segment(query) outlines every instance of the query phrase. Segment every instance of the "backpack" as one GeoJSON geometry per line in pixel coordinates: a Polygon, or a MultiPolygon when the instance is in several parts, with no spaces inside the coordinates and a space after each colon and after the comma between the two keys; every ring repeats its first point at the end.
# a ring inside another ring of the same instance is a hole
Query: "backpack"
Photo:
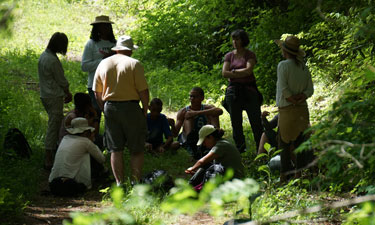
{"type": "Polygon", "coordinates": [[[162,192],[166,193],[167,192],[173,187],[174,187],[174,183],[172,177],[169,175],[168,175],[166,171],[162,170],[153,170],[153,171],[147,174],[141,181],[141,183],[148,184],[152,186],[152,191],[157,192],[162,192]]]}
{"type": "Polygon", "coordinates": [[[215,177],[219,175],[224,175],[225,173],[225,168],[220,164],[212,164],[206,169],[202,168],[198,169],[196,173],[193,175],[189,181],[189,184],[192,185],[195,191],[200,192],[203,187],[204,184],[210,179],[215,177]]]}
{"type": "Polygon", "coordinates": [[[13,156],[15,155],[21,158],[25,158],[29,159],[32,153],[32,150],[30,146],[22,132],[19,129],[15,128],[10,128],[6,134],[5,137],[3,146],[4,148],[4,153],[9,156],[13,156]]]}

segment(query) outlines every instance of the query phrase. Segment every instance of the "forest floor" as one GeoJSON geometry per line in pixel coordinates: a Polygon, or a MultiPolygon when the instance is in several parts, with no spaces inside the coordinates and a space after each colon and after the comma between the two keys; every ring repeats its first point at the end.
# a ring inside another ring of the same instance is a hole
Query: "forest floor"
{"type": "MultiPolygon", "coordinates": [[[[48,181],[49,172],[41,168],[40,173],[40,180],[42,181],[39,185],[39,192],[30,202],[24,210],[24,214],[22,219],[14,224],[37,225],[52,225],[63,224],[63,220],[71,221],[69,214],[75,212],[79,212],[88,213],[102,210],[106,205],[106,203],[102,201],[104,194],[99,192],[100,187],[95,186],[81,197],[56,197],[49,192],[48,181]]],[[[200,212],[192,216],[182,215],[178,217],[178,222],[171,223],[175,225],[199,225],[203,224],[208,225],[224,224],[206,213],[200,212]]]]}

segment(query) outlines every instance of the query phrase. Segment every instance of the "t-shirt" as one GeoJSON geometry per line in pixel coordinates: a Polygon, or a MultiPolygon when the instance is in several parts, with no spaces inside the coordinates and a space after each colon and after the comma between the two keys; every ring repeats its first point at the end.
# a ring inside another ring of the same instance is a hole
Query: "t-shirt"
{"type": "MultiPolygon", "coordinates": [[[[237,69],[241,69],[246,68],[246,66],[247,62],[251,59],[254,59],[256,62],[256,57],[255,53],[247,49],[246,50],[244,56],[241,58],[236,58],[234,52],[232,51],[226,54],[224,60],[225,62],[229,62],[230,64],[230,70],[237,69]]],[[[255,81],[255,77],[253,73],[251,75],[246,77],[240,78],[230,78],[229,81],[232,82],[237,82],[244,83],[251,82],[255,81]]]]}
{"type": "Polygon", "coordinates": [[[156,120],[151,119],[150,113],[147,114],[147,119],[148,135],[147,142],[150,143],[155,147],[161,145],[163,142],[163,134],[166,139],[172,135],[167,118],[164,114],[160,114],[156,120]]]}
{"type": "Polygon", "coordinates": [[[100,40],[96,42],[91,39],[86,43],[82,57],[81,67],[83,72],[88,72],[88,88],[92,88],[93,86],[93,81],[95,73],[96,70],[99,64],[102,60],[105,55],[106,54],[111,53],[111,48],[116,44],[107,40],[100,40]]]}
{"type": "Polygon", "coordinates": [[[99,163],[104,163],[105,158],[99,148],[88,138],[76,135],[66,135],[62,140],[59,146],[55,157],[54,164],[49,177],[49,182],[52,182],[53,179],[60,177],[70,178],[75,180],[76,182],[85,184],[86,188],[91,188],[91,180],[90,155],[94,157],[99,163]]]}
{"type": "Polygon", "coordinates": [[[234,178],[242,178],[244,175],[244,169],[243,165],[241,161],[241,157],[240,153],[235,146],[228,141],[224,139],[220,139],[216,144],[210,151],[218,155],[219,156],[216,160],[215,158],[215,163],[221,163],[226,169],[231,167],[234,171],[234,178]]]}
{"type": "Polygon", "coordinates": [[[138,60],[122,54],[116,54],[101,61],[96,71],[95,76],[93,87],[93,90],[97,92],[102,92],[103,101],[119,101],[140,100],[139,92],[143,91],[149,88],[146,79],[144,75],[144,68],[138,60]]]}

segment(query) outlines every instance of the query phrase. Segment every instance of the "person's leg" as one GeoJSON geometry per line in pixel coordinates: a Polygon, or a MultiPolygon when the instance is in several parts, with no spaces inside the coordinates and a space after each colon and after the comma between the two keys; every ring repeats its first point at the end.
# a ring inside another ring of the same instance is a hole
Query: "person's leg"
{"type": "Polygon", "coordinates": [[[86,191],[87,187],[83,184],[81,183],[77,183],[74,179],[59,177],[57,178],[56,178],[51,182],[49,184],[50,189],[53,194],[59,196],[75,196],[81,194],[82,194],[86,191]]]}
{"type": "Polygon", "coordinates": [[[115,103],[111,103],[107,102],[104,106],[105,126],[105,139],[106,145],[108,149],[111,153],[111,165],[113,174],[115,178],[117,184],[120,185],[124,180],[124,175],[123,154],[123,150],[125,146],[126,139],[123,130],[122,118],[124,117],[124,113],[121,110],[121,106],[115,103]]]}
{"type": "Polygon", "coordinates": [[[209,124],[210,124],[216,127],[216,128],[220,128],[220,125],[219,116],[214,116],[216,117],[211,116],[210,118],[209,116],[209,124]]]}
{"type": "Polygon", "coordinates": [[[123,129],[127,140],[127,146],[130,152],[130,163],[132,179],[136,181],[140,180],[142,176],[142,172],[144,161],[144,146],[146,141],[147,131],[147,124],[145,116],[144,116],[140,107],[138,103],[130,103],[125,105],[124,106],[124,113],[126,116],[123,121],[124,125],[123,129]]]}
{"type": "Polygon", "coordinates": [[[267,151],[264,146],[266,144],[264,143],[269,143],[269,141],[265,133],[263,132],[261,137],[259,146],[258,150],[258,154],[265,153],[267,153],[267,151]]]}
{"type": "Polygon", "coordinates": [[[228,97],[227,102],[227,107],[229,111],[231,120],[232,130],[233,134],[233,138],[236,144],[237,149],[241,152],[244,152],[246,149],[245,138],[243,132],[243,124],[242,126],[243,121],[242,114],[242,110],[241,106],[238,102],[234,102],[234,100],[228,97]]]}
{"type": "Polygon", "coordinates": [[[249,119],[253,134],[254,138],[254,140],[256,143],[256,149],[259,149],[259,143],[263,132],[263,128],[261,120],[261,112],[259,99],[258,94],[253,92],[247,91],[247,96],[248,102],[249,103],[245,104],[245,109],[247,113],[249,119]]]}
{"type": "Polygon", "coordinates": [[[117,185],[119,185],[123,183],[124,179],[124,168],[123,155],[123,151],[118,151],[116,152],[112,152],[111,155],[111,163],[112,171],[116,181],[117,185]]]}
{"type": "Polygon", "coordinates": [[[48,115],[48,126],[45,139],[45,167],[48,169],[52,168],[54,155],[57,148],[58,137],[61,124],[64,117],[63,114],[63,108],[64,100],[61,96],[60,98],[42,98],[42,103],[48,115]]]}
{"type": "Polygon", "coordinates": [[[280,153],[281,164],[280,175],[280,180],[283,182],[287,180],[290,175],[287,173],[294,169],[293,168],[291,161],[291,150],[290,152],[291,145],[290,143],[286,143],[281,140],[279,140],[279,144],[280,144],[279,148],[283,150],[280,153]]]}
{"type": "Polygon", "coordinates": [[[140,181],[142,175],[142,171],[144,162],[144,154],[143,152],[139,152],[137,153],[131,154],[130,164],[131,168],[131,172],[132,178],[136,181],[140,181]]]}
{"type": "Polygon", "coordinates": [[[172,151],[173,152],[175,152],[180,148],[181,144],[179,142],[175,141],[171,143],[170,148],[172,151]]]}

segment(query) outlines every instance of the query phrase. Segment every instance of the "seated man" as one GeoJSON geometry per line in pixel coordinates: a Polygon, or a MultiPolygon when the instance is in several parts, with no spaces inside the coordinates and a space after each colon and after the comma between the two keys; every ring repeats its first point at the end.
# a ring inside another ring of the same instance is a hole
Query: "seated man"
{"type": "Polygon", "coordinates": [[[56,195],[63,196],[72,196],[83,193],[87,189],[91,188],[91,182],[90,155],[100,163],[104,163],[105,158],[100,150],[90,139],[93,131],[94,133],[95,128],[89,126],[86,118],[78,117],[71,121],[71,127],[67,129],[68,133],[62,140],[58,148],[55,158],[54,164],[49,177],[49,184],[51,192],[56,195]]]}
{"type": "Polygon", "coordinates": [[[163,104],[159,98],[154,98],[150,103],[149,110],[150,108],[150,113],[147,114],[147,118],[148,136],[145,147],[150,151],[159,153],[163,153],[165,150],[170,149],[173,151],[177,150],[181,145],[177,142],[173,142],[173,136],[170,127],[171,125],[174,130],[174,120],[165,116],[165,115],[161,113],[163,104]],[[163,143],[163,134],[167,140],[163,143]]]}
{"type": "Polygon", "coordinates": [[[198,160],[203,156],[204,152],[198,148],[196,144],[199,138],[198,133],[201,127],[207,124],[211,124],[217,128],[220,128],[219,117],[223,112],[223,110],[212,105],[205,105],[201,103],[204,99],[204,91],[199,87],[194,87],[190,92],[190,105],[183,108],[179,110],[177,114],[177,118],[175,126],[175,131],[174,135],[177,136],[182,126],[182,133],[178,136],[178,140],[182,146],[186,148],[193,157],[198,160]]]}

